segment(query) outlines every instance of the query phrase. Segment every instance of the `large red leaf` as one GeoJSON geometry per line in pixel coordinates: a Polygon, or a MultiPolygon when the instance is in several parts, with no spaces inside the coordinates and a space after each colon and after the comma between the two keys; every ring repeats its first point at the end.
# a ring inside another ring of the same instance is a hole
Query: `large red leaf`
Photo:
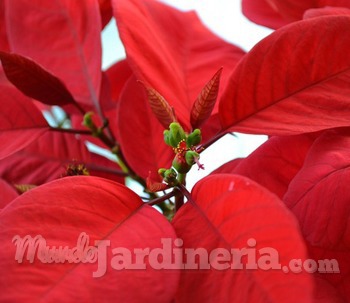
{"type": "Polygon", "coordinates": [[[145,179],[149,176],[149,172],[151,172],[151,178],[155,180],[159,179],[158,169],[164,167],[169,168],[175,155],[173,150],[164,143],[163,132],[164,128],[153,114],[148,103],[146,95],[142,86],[137,82],[134,76],[127,83],[121,95],[118,110],[118,115],[117,119],[118,125],[118,136],[122,151],[128,163],[136,173],[145,179]]]}
{"type": "Polygon", "coordinates": [[[230,173],[243,175],[251,179],[270,190],[282,199],[288,188],[290,182],[301,168],[308,151],[318,134],[305,134],[293,136],[277,137],[272,137],[257,149],[245,159],[235,159],[223,165],[211,174],[226,173],[230,173]]]}
{"type": "Polygon", "coordinates": [[[276,29],[289,23],[289,22],[284,19],[270,4],[269,0],[242,0],[242,11],[245,16],[250,20],[258,24],[274,29],[276,29]]]}
{"type": "Polygon", "coordinates": [[[294,23],[278,30],[260,42],[247,54],[234,71],[222,97],[220,105],[220,115],[224,129],[231,127],[238,131],[254,133],[277,134],[292,134],[315,131],[340,126],[347,126],[350,122],[350,87],[349,83],[350,69],[350,52],[345,51],[350,47],[350,40],[343,38],[350,33],[350,16],[330,16],[328,17],[310,19],[294,23]]]}
{"type": "Polygon", "coordinates": [[[224,87],[227,80],[228,72],[233,69],[237,62],[244,54],[242,50],[220,39],[204,27],[194,12],[182,12],[156,1],[128,0],[116,0],[112,2],[114,7],[114,15],[117,20],[119,33],[124,44],[129,62],[137,77],[156,90],[164,97],[175,110],[178,119],[189,131],[190,127],[190,111],[192,106],[201,90],[219,68],[223,67],[221,83],[224,87]]]}
{"type": "Polygon", "coordinates": [[[349,205],[350,194],[348,186],[350,178],[350,171],[349,166],[350,160],[350,156],[347,151],[350,147],[350,129],[344,129],[326,131],[322,136],[317,139],[306,157],[304,165],[290,184],[289,188],[284,198],[285,203],[295,214],[299,220],[303,232],[307,240],[313,245],[329,248],[345,249],[350,250],[350,203],[349,205]]]}
{"type": "MultiPolygon", "coordinates": [[[[17,198],[0,213],[0,240],[3,246],[0,253],[0,271],[7,274],[0,277],[1,301],[14,302],[63,302],[157,302],[162,303],[171,301],[178,284],[179,270],[168,271],[151,268],[151,258],[145,257],[146,270],[118,270],[111,266],[117,264],[117,254],[121,249],[130,250],[133,255],[133,248],[146,249],[162,248],[161,238],[172,240],[176,237],[171,226],[161,214],[147,205],[143,205],[141,199],[129,189],[117,183],[94,177],[71,177],[55,181],[30,191],[17,198]],[[93,277],[93,273],[101,269],[97,263],[44,263],[35,255],[33,264],[25,259],[21,265],[15,261],[16,248],[12,240],[16,236],[20,237],[41,235],[47,242],[47,246],[67,246],[71,248],[77,246],[77,240],[82,231],[91,238],[87,245],[99,247],[98,262],[106,262],[107,272],[100,277],[93,277]],[[106,247],[107,252],[103,252],[103,241],[95,244],[95,240],[109,240],[111,245],[106,247]]],[[[130,264],[126,256],[124,265],[130,264]]]]}
{"type": "MultiPolygon", "coordinates": [[[[193,200],[186,203],[175,216],[173,223],[177,236],[183,240],[184,249],[204,248],[210,256],[213,250],[218,248],[229,249],[252,249],[258,263],[260,256],[260,249],[267,248],[266,252],[272,249],[277,249],[279,261],[273,257],[272,263],[279,262],[284,266],[293,258],[306,258],[305,248],[295,219],[278,198],[254,182],[241,176],[223,174],[208,177],[200,181],[192,191],[193,200]]],[[[242,261],[243,269],[217,269],[213,268],[204,270],[183,270],[177,295],[177,302],[307,302],[311,302],[313,285],[310,275],[285,273],[281,270],[247,269],[247,264],[257,264],[247,256],[242,261]]],[[[225,262],[214,257],[210,261],[220,265],[227,265],[227,256],[225,262]]],[[[238,259],[233,258],[233,261],[240,263],[238,259]]]]}
{"type": "Polygon", "coordinates": [[[299,220],[302,232],[309,245],[310,254],[313,259],[336,259],[339,265],[340,273],[334,274],[325,274],[321,276],[329,281],[346,297],[350,300],[350,281],[349,277],[350,271],[350,208],[349,204],[350,196],[348,188],[350,177],[350,171],[349,167],[350,159],[348,151],[350,147],[350,129],[329,130],[317,139],[306,157],[304,165],[292,181],[284,198],[285,203],[293,212],[299,220]]]}
{"type": "Polygon", "coordinates": [[[5,84],[0,85],[0,143],[0,159],[1,159],[23,148],[27,145],[34,141],[47,131],[49,130],[49,127],[39,110],[35,106],[30,99],[24,96],[13,87],[5,84]]]}
{"type": "Polygon", "coordinates": [[[13,187],[4,180],[2,179],[0,179],[0,210],[13,200],[18,196],[18,194],[14,187],[13,187]]]}
{"type": "Polygon", "coordinates": [[[101,79],[101,45],[100,41],[101,23],[98,2],[94,0],[85,1],[65,0],[50,1],[42,0],[27,1],[23,0],[14,1],[8,0],[6,4],[6,21],[9,43],[12,51],[31,58],[40,64],[64,82],[77,101],[85,105],[97,105],[101,79]]]}
{"type": "Polygon", "coordinates": [[[14,154],[0,161],[0,176],[4,179],[14,184],[25,184],[40,185],[58,178],[64,175],[69,164],[76,166],[80,164],[85,165],[90,174],[114,180],[123,183],[124,178],[117,173],[122,171],[117,164],[107,159],[89,152],[85,145],[85,143],[73,134],[57,132],[49,132],[41,137],[36,141],[14,154]]]}

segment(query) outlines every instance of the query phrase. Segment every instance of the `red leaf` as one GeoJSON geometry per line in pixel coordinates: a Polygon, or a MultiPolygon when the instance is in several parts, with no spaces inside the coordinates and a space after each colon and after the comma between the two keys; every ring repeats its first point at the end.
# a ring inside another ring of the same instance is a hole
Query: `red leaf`
{"type": "Polygon", "coordinates": [[[99,4],[100,11],[102,24],[102,28],[104,28],[110,21],[113,15],[112,5],[111,4],[111,0],[98,0],[99,4]]]}
{"type": "Polygon", "coordinates": [[[349,216],[350,212],[348,184],[350,179],[349,163],[350,159],[348,152],[350,145],[350,128],[325,131],[312,145],[307,155],[303,166],[291,182],[284,198],[285,202],[299,220],[302,233],[309,245],[310,257],[315,260],[333,259],[337,261],[340,273],[325,273],[320,275],[320,279],[325,279],[338,290],[345,300],[350,298],[350,281],[349,277],[350,271],[350,247],[349,216]]]}
{"type": "Polygon", "coordinates": [[[276,11],[281,15],[282,15],[285,20],[291,22],[296,21],[302,19],[304,13],[307,9],[312,8],[320,8],[326,6],[342,7],[346,7],[350,8],[349,0],[305,0],[301,1],[297,0],[268,0],[270,4],[274,9],[276,11]]]}
{"type": "Polygon", "coordinates": [[[198,128],[209,118],[215,106],[219,90],[221,73],[222,73],[222,68],[220,68],[211,79],[204,87],[193,105],[191,111],[190,121],[193,129],[198,128]]]}
{"type": "Polygon", "coordinates": [[[13,187],[4,180],[2,179],[0,179],[0,213],[2,208],[3,208],[18,196],[18,194],[15,189],[14,187],[13,187]]]}
{"type": "Polygon", "coordinates": [[[350,15],[350,10],[349,8],[337,7],[323,7],[325,8],[310,9],[306,10],[303,16],[303,19],[305,19],[317,17],[332,15],[350,15]]]}
{"type": "Polygon", "coordinates": [[[143,85],[146,91],[147,97],[152,111],[155,116],[165,129],[167,129],[172,122],[176,122],[176,117],[173,108],[171,108],[167,101],[154,89],[148,86],[142,82],[138,82],[143,85]]]}
{"type": "Polygon", "coordinates": [[[113,100],[116,102],[119,100],[120,94],[125,85],[127,81],[133,74],[133,73],[127,61],[128,60],[122,60],[112,65],[108,70],[107,68],[106,74],[108,78],[111,85],[112,95],[113,100]]]}
{"type": "Polygon", "coordinates": [[[14,184],[28,184],[39,185],[59,178],[65,173],[67,165],[72,163],[85,165],[91,175],[99,176],[123,183],[124,178],[116,173],[121,172],[120,167],[115,163],[107,159],[89,152],[86,147],[83,141],[78,138],[73,134],[69,134],[58,132],[49,132],[41,137],[36,141],[14,154],[0,161],[0,176],[4,179],[14,184]]]}
{"type": "Polygon", "coordinates": [[[220,67],[224,68],[221,82],[224,87],[229,71],[233,69],[239,59],[243,56],[244,52],[233,45],[227,43],[210,32],[200,21],[194,12],[182,12],[156,1],[128,0],[113,0],[114,14],[117,21],[119,33],[124,44],[129,62],[137,78],[143,81],[160,93],[174,109],[177,117],[185,129],[190,130],[190,110],[196,98],[206,83],[220,67]]]}
{"type": "MultiPolygon", "coordinates": [[[[185,204],[175,216],[173,225],[179,238],[183,239],[183,249],[204,248],[211,255],[214,249],[221,248],[229,250],[251,248],[259,263],[261,249],[265,248],[278,250],[279,262],[284,266],[293,258],[305,258],[306,254],[302,239],[298,230],[298,223],[277,197],[249,179],[240,176],[228,175],[214,175],[201,180],[192,191],[193,200],[185,204]]],[[[231,260],[244,265],[242,270],[221,269],[199,270],[183,270],[177,295],[178,302],[306,302],[311,302],[313,285],[310,275],[290,273],[286,274],[281,270],[246,269],[247,264],[257,263],[246,255],[241,262],[235,257],[231,260]]],[[[211,264],[215,261],[214,256],[210,256],[211,264]]],[[[228,265],[218,260],[219,265],[228,265]]]]}
{"type": "Polygon", "coordinates": [[[0,160],[22,149],[27,145],[34,141],[47,131],[49,130],[49,127],[39,110],[35,106],[32,101],[20,93],[13,87],[6,85],[0,85],[0,95],[1,99],[0,106],[0,160]]]}
{"type": "Polygon", "coordinates": [[[145,179],[149,176],[149,171],[151,171],[151,178],[156,181],[160,181],[160,177],[157,172],[160,167],[169,168],[175,155],[172,149],[164,143],[163,134],[163,127],[153,114],[151,110],[142,88],[133,76],[127,83],[122,93],[118,109],[118,137],[122,150],[127,162],[136,173],[145,179]]]}
{"type": "MultiPolygon", "coordinates": [[[[149,257],[144,259],[146,270],[117,270],[112,267],[120,249],[130,250],[132,254],[134,248],[150,250],[162,247],[161,238],[172,240],[176,237],[171,226],[162,215],[150,207],[143,204],[139,197],[123,185],[95,177],[71,177],[55,181],[27,192],[15,200],[0,213],[0,239],[3,246],[0,253],[0,270],[7,273],[0,277],[0,282],[3,301],[22,302],[98,302],[170,302],[178,285],[179,271],[156,270],[151,267],[149,257]],[[98,261],[106,262],[107,273],[98,278],[92,276],[98,269],[97,263],[42,263],[35,254],[34,264],[24,259],[20,265],[15,260],[15,244],[11,241],[16,235],[20,237],[41,235],[47,242],[47,246],[67,246],[71,248],[77,246],[77,240],[83,231],[91,239],[87,245],[99,247],[98,261]],[[96,240],[107,240],[111,243],[103,254],[103,241],[94,246],[96,240]]],[[[127,256],[125,258],[125,265],[129,264],[127,256]]]]}
{"type": "Polygon", "coordinates": [[[212,174],[224,173],[239,174],[247,177],[262,185],[282,199],[288,188],[290,182],[298,172],[302,166],[305,158],[309,149],[319,134],[304,134],[295,136],[277,137],[272,137],[257,149],[245,159],[235,159],[225,164],[213,172],[212,174]]]}
{"type": "Polygon", "coordinates": [[[350,88],[348,81],[350,74],[350,52],[344,52],[350,45],[350,40],[344,38],[350,31],[350,16],[330,16],[301,21],[282,28],[278,30],[260,42],[247,54],[234,71],[222,97],[220,104],[220,115],[224,128],[233,127],[234,130],[243,132],[273,134],[292,134],[310,132],[330,128],[349,125],[350,103],[350,88]]]}
{"type": "Polygon", "coordinates": [[[61,105],[71,104],[78,105],[71,94],[63,83],[59,79],[31,60],[25,57],[15,54],[6,53],[0,51],[0,59],[6,75],[9,80],[13,84],[26,95],[48,105],[61,105]]]}
{"type": "Polygon", "coordinates": [[[56,0],[58,1],[31,0],[6,1],[6,19],[10,45],[12,51],[31,58],[64,82],[76,100],[82,105],[97,106],[101,79],[101,44],[100,40],[101,26],[101,19],[97,1],[56,0]]]}
{"type": "Polygon", "coordinates": [[[242,0],[242,11],[245,16],[250,20],[258,24],[274,29],[281,27],[289,23],[288,21],[284,20],[282,16],[270,5],[271,1],[265,0],[242,0]]]}
{"type": "Polygon", "coordinates": [[[350,157],[347,151],[350,147],[350,129],[340,129],[327,131],[315,141],[307,156],[303,167],[295,177],[290,184],[284,199],[287,205],[295,214],[300,222],[301,228],[307,240],[313,245],[326,248],[336,248],[340,250],[350,250],[350,227],[349,223],[350,211],[350,203],[349,205],[350,194],[348,188],[350,177],[350,168],[349,170],[350,157]]]}

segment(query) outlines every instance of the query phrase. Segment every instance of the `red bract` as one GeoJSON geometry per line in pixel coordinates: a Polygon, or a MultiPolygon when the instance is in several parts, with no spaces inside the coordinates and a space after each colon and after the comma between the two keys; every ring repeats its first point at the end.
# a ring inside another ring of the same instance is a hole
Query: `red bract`
{"type": "Polygon", "coordinates": [[[290,182],[298,172],[302,166],[308,151],[318,134],[304,134],[302,135],[279,137],[273,137],[257,149],[245,159],[235,159],[223,165],[213,172],[213,174],[224,173],[239,174],[247,177],[255,181],[277,195],[282,199],[288,188],[290,182]]]}
{"type": "Polygon", "coordinates": [[[86,1],[62,0],[54,1],[36,0],[30,1],[21,0],[17,1],[6,1],[6,22],[10,47],[13,52],[29,57],[50,71],[64,82],[77,101],[86,106],[98,106],[98,100],[101,78],[101,47],[100,42],[101,20],[97,1],[86,1]]]}
{"type": "Polygon", "coordinates": [[[138,248],[152,248],[162,247],[161,238],[173,239],[175,235],[170,225],[163,216],[149,206],[143,205],[139,197],[126,187],[110,181],[93,177],[71,177],[56,181],[30,191],[15,200],[0,213],[1,226],[0,239],[4,246],[0,253],[0,264],[1,272],[7,272],[0,279],[3,301],[39,301],[52,302],[56,301],[75,302],[117,301],[124,302],[170,302],[178,285],[179,271],[174,270],[170,271],[152,269],[146,259],[147,270],[118,270],[111,268],[111,262],[117,262],[117,258],[113,261],[116,254],[112,249],[119,248],[129,249],[138,248]],[[110,244],[104,254],[99,253],[99,258],[106,262],[107,272],[99,278],[93,277],[93,273],[100,270],[96,263],[41,263],[38,259],[32,265],[24,257],[22,265],[15,262],[16,248],[12,240],[16,235],[20,237],[41,235],[46,241],[48,246],[60,245],[72,248],[77,246],[77,239],[83,230],[90,238],[89,246],[100,247],[105,244],[93,242],[97,240],[109,240],[110,244]],[[158,291],[152,292],[148,290],[156,285],[158,291]]]}
{"type": "MultiPolygon", "coordinates": [[[[306,251],[296,221],[280,200],[274,195],[250,180],[240,176],[222,174],[208,177],[198,183],[192,193],[193,201],[188,202],[175,217],[173,225],[179,238],[183,239],[185,248],[205,248],[208,253],[218,248],[230,250],[231,248],[246,249],[252,248],[258,250],[253,254],[259,259],[259,254],[263,255],[263,250],[257,252],[262,248],[273,247],[278,251],[279,255],[277,259],[271,254],[271,261],[264,264],[268,267],[273,263],[279,262],[284,265],[294,258],[306,258],[306,251]]],[[[179,302],[311,302],[313,287],[311,276],[303,274],[286,274],[279,270],[266,272],[254,269],[249,269],[249,257],[245,256],[241,260],[238,255],[234,260],[234,266],[241,263],[245,265],[241,270],[224,269],[227,264],[221,256],[209,258],[213,264],[216,260],[217,268],[197,270],[185,269],[182,273],[177,298],[179,302]]],[[[257,261],[262,266],[265,260],[257,261]]],[[[270,253],[265,249],[265,256],[270,253]]]]}
{"type": "Polygon", "coordinates": [[[244,53],[241,49],[225,42],[213,34],[201,24],[195,13],[191,12],[184,13],[155,1],[123,0],[121,1],[113,1],[114,7],[114,14],[117,20],[119,32],[123,41],[130,64],[137,77],[159,92],[175,110],[178,119],[187,130],[191,130],[190,115],[192,106],[202,89],[220,67],[223,67],[221,86],[225,86],[229,71],[233,68],[244,53]]]}
{"type": "Polygon", "coordinates": [[[18,194],[14,187],[13,187],[3,179],[0,179],[0,213],[2,208],[3,208],[18,196],[18,194]]]}
{"type": "Polygon", "coordinates": [[[348,278],[350,271],[349,252],[350,244],[349,217],[350,209],[348,202],[350,198],[347,183],[348,185],[350,175],[349,166],[349,154],[344,151],[349,149],[350,143],[350,129],[340,129],[327,131],[317,139],[310,149],[303,166],[295,177],[291,182],[284,198],[285,203],[293,212],[299,220],[302,233],[310,246],[310,252],[313,258],[317,259],[323,258],[335,259],[339,262],[340,273],[337,275],[322,275],[321,277],[326,279],[338,289],[340,293],[347,299],[349,295],[350,283],[348,278]]]}
{"type": "Polygon", "coordinates": [[[284,20],[282,16],[271,6],[269,1],[265,0],[242,0],[242,12],[247,18],[256,23],[270,28],[276,29],[289,23],[288,21],[284,20]]]}
{"type": "Polygon", "coordinates": [[[30,99],[24,96],[13,87],[4,84],[0,86],[1,91],[0,116],[0,140],[1,144],[0,155],[0,159],[4,158],[9,155],[14,153],[39,138],[43,134],[49,130],[49,127],[39,110],[35,106],[30,99]]]}
{"type": "Polygon", "coordinates": [[[347,111],[350,107],[350,88],[347,82],[350,72],[350,53],[343,50],[350,48],[350,41],[343,38],[346,33],[350,33],[350,16],[331,16],[322,18],[316,18],[298,22],[282,28],[278,30],[260,42],[247,54],[234,71],[223,95],[220,104],[220,116],[223,127],[250,133],[277,134],[284,135],[315,131],[330,128],[349,125],[350,121],[347,111]]]}
{"type": "Polygon", "coordinates": [[[99,176],[114,180],[122,183],[123,179],[121,170],[117,164],[107,159],[95,154],[90,153],[82,140],[76,139],[74,134],[68,134],[57,132],[49,132],[41,137],[36,141],[32,143],[25,148],[10,156],[0,161],[0,176],[4,179],[13,184],[23,184],[40,185],[61,177],[65,175],[67,170],[68,165],[77,166],[83,164],[91,175],[99,176]]]}
{"type": "Polygon", "coordinates": [[[255,23],[275,29],[276,29],[289,23],[303,19],[304,14],[310,9],[316,9],[328,6],[343,8],[349,8],[350,6],[349,1],[345,0],[302,0],[304,1],[296,0],[242,0],[242,10],[246,17],[255,23]]]}
{"type": "Polygon", "coordinates": [[[163,133],[164,128],[152,113],[149,105],[145,97],[145,93],[143,88],[133,76],[127,83],[124,90],[121,95],[118,110],[118,135],[122,147],[122,151],[131,167],[142,177],[145,179],[149,176],[149,172],[151,172],[151,177],[155,180],[159,179],[157,172],[159,168],[169,166],[174,156],[173,150],[168,146],[164,144],[163,133]]]}

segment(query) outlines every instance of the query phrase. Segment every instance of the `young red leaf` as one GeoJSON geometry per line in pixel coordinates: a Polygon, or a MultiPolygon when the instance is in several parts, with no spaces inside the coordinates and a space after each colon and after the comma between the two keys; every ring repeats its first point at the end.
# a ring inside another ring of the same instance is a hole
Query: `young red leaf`
{"type": "Polygon", "coordinates": [[[257,24],[265,26],[274,29],[281,27],[289,23],[288,21],[284,20],[284,18],[275,10],[273,6],[270,6],[271,2],[266,0],[242,0],[242,12],[248,19],[257,24]]]}
{"type": "Polygon", "coordinates": [[[350,16],[330,16],[328,17],[310,19],[294,23],[278,30],[260,42],[242,59],[232,75],[220,102],[220,117],[224,128],[232,128],[237,131],[270,134],[292,134],[310,132],[340,126],[347,126],[350,122],[350,88],[348,79],[350,75],[350,52],[344,52],[350,45],[350,40],[344,39],[344,35],[350,34],[350,16]]]}
{"type": "Polygon", "coordinates": [[[0,59],[6,75],[9,81],[17,87],[22,93],[43,103],[49,105],[58,105],[73,104],[79,108],[79,106],[76,102],[71,94],[61,80],[56,77],[39,65],[30,59],[17,54],[13,54],[0,51],[0,59]]]}
{"type": "Polygon", "coordinates": [[[171,301],[178,286],[179,271],[153,269],[150,263],[156,260],[146,257],[142,259],[146,268],[142,270],[115,268],[119,265],[144,264],[128,257],[124,252],[129,250],[134,258],[134,248],[145,251],[164,247],[160,239],[164,238],[173,241],[175,234],[171,226],[159,212],[144,204],[138,196],[129,189],[117,183],[94,177],[68,177],[33,189],[17,198],[0,213],[0,240],[4,247],[0,252],[0,271],[7,274],[0,277],[0,285],[2,301],[31,302],[114,302],[157,302],[162,303],[171,301]],[[38,258],[40,254],[34,254],[34,264],[27,261],[24,254],[23,264],[15,261],[16,247],[12,241],[16,236],[20,237],[41,235],[46,241],[47,246],[63,246],[84,248],[83,244],[78,245],[77,240],[83,232],[89,237],[87,245],[98,248],[98,261],[70,263],[44,263],[38,258]],[[104,264],[106,268],[105,274],[103,268],[104,264]],[[93,276],[94,273],[100,277],[93,276]]]}
{"type": "Polygon", "coordinates": [[[148,86],[142,82],[140,80],[139,84],[140,82],[144,87],[146,91],[147,97],[152,111],[155,116],[165,129],[167,129],[172,122],[176,122],[176,117],[173,109],[164,98],[164,97],[159,94],[156,90],[148,86]]]}
{"type": "Polygon", "coordinates": [[[192,129],[199,128],[210,116],[215,106],[218,95],[220,83],[220,79],[222,71],[222,68],[220,68],[211,79],[204,87],[200,93],[192,107],[191,112],[190,121],[192,129]]]}
{"type": "Polygon", "coordinates": [[[13,200],[19,195],[13,186],[12,186],[4,180],[2,179],[0,179],[0,213],[2,208],[3,208],[13,200]]]}
{"type": "Polygon", "coordinates": [[[14,184],[28,184],[39,185],[57,179],[64,175],[69,164],[77,165],[83,164],[91,175],[107,178],[118,182],[123,183],[124,179],[122,175],[118,175],[121,171],[120,167],[115,163],[107,159],[88,151],[84,142],[72,134],[57,132],[50,132],[40,137],[40,138],[23,149],[0,161],[0,176],[4,179],[14,184]]]}
{"type": "MultiPolygon", "coordinates": [[[[182,12],[156,1],[128,0],[113,0],[114,14],[117,21],[119,33],[125,47],[130,66],[134,70],[136,77],[158,91],[174,109],[178,120],[188,132],[191,128],[190,123],[190,111],[195,100],[202,89],[219,67],[224,68],[221,80],[222,85],[225,86],[229,71],[233,69],[244,54],[242,50],[228,43],[216,36],[204,27],[194,12],[182,12]]],[[[214,109],[214,114],[218,111],[214,109]]]]}
{"type": "Polygon", "coordinates": [[[11,1],[6,1],[6,22],[10,45],[12,51],[30,58],[41,65],[63,81],[76,100],[83,106],[93,106],[98,107],[98,101],[101,79],[101,44],[100,40],[101,28],[101,20],[98,1],[86,1],[64,0],[51,1],[37,0],[28,1],[24,0],[11,1]]]}
{"type": "Polygon", "coordinates": [[[262,185],[282,199],[288,188],[290,182],[302,167],[305,158],[314,140],[318,137],[318,133],[312,133],[293,136],[277,137],[273,137],[258,148],[245,159],[236,159],[227,163],[215,170],[212,174],[224,173],[239,174],[247,177],[262,185]]]}
{"type": "Polygon", "coordinates": [[[174,156],[174,151],[164,143],[164,139],[163,135],[164,127],[161,125],[152,112],[148,101],[145,97],[143,89],[133,76],[125,86],[120,98],[117,121],[118,123],[118,136],[122,151],[128,163],[137,174],[145,179],[149,176],[150,170],[152,180],[161,181],[157,172],[159,168],[166,167],[170,167],[174,156]]]}
{"type": "Polygon", "coordinates": [[[29,144],[37,139],[43,134],[49,130],[49,127],[41,113],[31,101],[30,99],[26,97],[11,86],[3,84],[4,85],[0,85],[0,95],[1,99],[0,106],[0,160],[22,149],[29,144]]]}
{"type": "MultiPolygon", "coordinates": [[[[268,270],[268,266],[274,267],[279,263],[283,266],[287,265],[291,259],[297,258],[306,259],[306,251],[295,219],[279,199],[268,191],[254,182],[242,176],[228,175],[223,174],[211,176],[201,180],[194,188],[192,192],[193,201],[187,202],[174,217],[173,225],[179,238],[183,239],[183,248],[188,249],[204,249],[208,253],[212,268],[203,270],[183,269],[177,296],[177,302],[304,302],[312,302],[313,283],[309,274],[284,273],[282,269],[268,270]],[[233,258],[221,257],[214,252],[218,247],[229,251],[235,248],[237,253],[233,258]],[[260,259],[265,247],[266,255],[274,249],[279,257],[270,255],[272,261],[269,265],[260,259]],[[242,249],[250,249],[255,258],[246,254],[243,258],[237,251],[242,249]],[[227,263],[237,266],[235,270],[226,267],[227,263]],[[243,268],[237,269],[241,263],[243,268]]],[[[204,254],[202,258],[203,263],[208,262],[208,257],[204,254]]]]}

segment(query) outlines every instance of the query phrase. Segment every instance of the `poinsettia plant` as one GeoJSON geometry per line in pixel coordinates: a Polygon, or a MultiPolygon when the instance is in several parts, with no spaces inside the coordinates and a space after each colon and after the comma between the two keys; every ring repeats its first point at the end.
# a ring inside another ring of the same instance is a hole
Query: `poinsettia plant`
{"type": "Polygon", "coordinates": [[[0,302],[332,302],[350,302],[350,192],[349,188],[350,138],[350,5],[346,0],[242,0],[242,12],[254,22],[275,30],[247,52],[221,39],[205,27],[194,12],[182,12],[155,0],[5,0],[0,2],[0,87],[0,193],[0,270],[0,302]],[[197,182],[191,192],[185,185],[188,171],[206,168],[199,156],[225,135],[234,132],[269,135],[269,139],[246,158],[233,159],[197,182]],[[106,70],[101,70],[101,30],[115,19],[127,56],[106,70]],[[137,183],[143,190],[134,192],[137,183]]]}

